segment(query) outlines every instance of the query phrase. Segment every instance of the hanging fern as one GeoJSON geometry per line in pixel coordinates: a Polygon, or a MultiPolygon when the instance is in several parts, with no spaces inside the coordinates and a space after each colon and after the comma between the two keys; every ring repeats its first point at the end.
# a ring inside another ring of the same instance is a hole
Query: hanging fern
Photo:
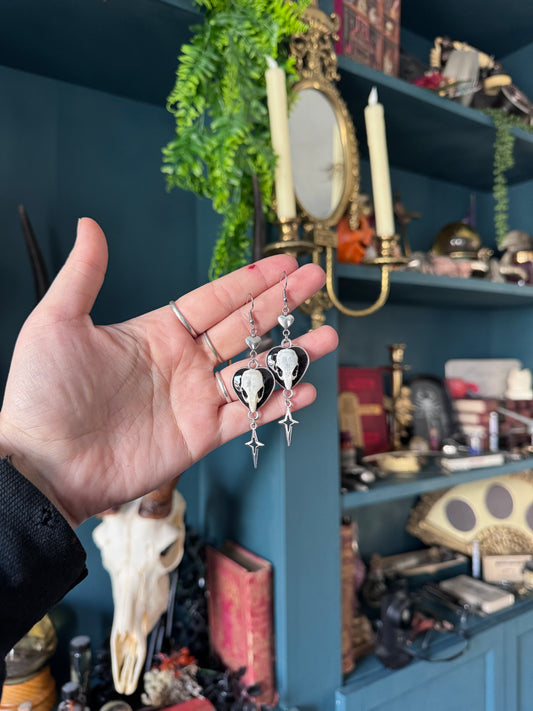
{"type": "Polygon", "coordinates": [[[509,231],[509,223],[508,219],[509,205],[507,173],[514,167],[515,163],[514,151],[515,137],[510,129],[517,126],[526,130],[532,130],[520,117],[506,113],[500,109],[485,109],[485,113],[492,118],[496,131],[494,142],[493,165],[493,177],[494,223],[496,242],[499,247],[509,231]]]}
{"type": "Polygon", "coordinates": [[[175,116],[176,136],[163,150],[163,169],[169,188],[179,187],[211,200],[214,210],[224,216],[212,258],[209,277],[215,278],[247,263],[250,245],[249,228],[253,219],[253,194],[252,175],[257,174],[265,215],[271,212],[275,158],[271,144],[265,85],[266,56],[271,56],[287,71],[290,85],[297,79],[293,63],[283,42],[293,34],[304,32],[306,27],[299,18],[311,0],[296,0],[290,3],[285,0],[194,0],[206,10],[204,24],[193,28],[192,40],[181,48],[176,83],[167,100],[167,108],[175,116]]]}

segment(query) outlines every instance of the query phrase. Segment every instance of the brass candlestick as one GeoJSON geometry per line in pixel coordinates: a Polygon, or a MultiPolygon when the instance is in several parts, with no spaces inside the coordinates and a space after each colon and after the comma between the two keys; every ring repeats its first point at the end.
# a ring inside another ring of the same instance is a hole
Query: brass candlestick
{"type": "Polygon", "coordinates": [[[397,234],[390,236],[376,236],[377,248],[377,256],[364,261],[364,264],[373,265],[394,267],[407,263],[408,259],[403,255],[399,241],[399,236],[397,234]]]}
{"type": "Polygon", "coordinates": [[[296,257],[306,254],[312,253],[315,248],[315,246],[311,239],[301,239],[299,232],[299,222],[298,218],[280,218],[277,223],[279,231],[279,240],[270,244],[266,245],[264,252],[265,256],[281,253],[291,254],[289,255],[296,257]]]}
{"type": "Polygon", "coordinates": [[[397,343],[388,346],[391,362],[391,395],[390,416],[391,414],[390,440],[393,450],[397,450],[401,448],[401,439],[406,433],[406,429],[412,419],[412,415],[413,407],[410,398],[410,389],[403,385],[403,373],[410,369],[410,366],[403,363],[406,345],[402,343],[397,343]]]}

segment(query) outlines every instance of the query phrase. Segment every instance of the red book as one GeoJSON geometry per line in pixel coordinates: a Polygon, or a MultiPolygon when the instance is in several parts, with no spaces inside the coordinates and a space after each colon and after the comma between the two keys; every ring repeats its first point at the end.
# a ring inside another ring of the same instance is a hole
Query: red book
{"type": "Polygon", "coordinates": [[[364,454],[368,455],[386,451],[390,449],[386,416],[384,406],[383,375],[381,368],[341,366],[339,370],[339,392],[348,391],[356,393],[359,403],[359,411],[363,430],[364,454]]]}
{"type": "Polygon", "coordinates": [[[207,568],[208,608],[211,646],[213,651],[229,669],[235,671],[242,667],[247,667],[242,681],[245,685],[260,684],[262,692],[253,700],[258,704],[276,705],[277,699],[274,671],[275,651],[273,629],[273,605],[272,566],[270,562],[254,554],[235,543],[226,541],[220,550],[207,546],[207,568]]]}
{"type": "Polygon", "coordinates": [[[161,711],[215,711],[215,708],[213,704],[205,698],[192,698],[178,704],[176,704],[159,710],[161,711]]]}

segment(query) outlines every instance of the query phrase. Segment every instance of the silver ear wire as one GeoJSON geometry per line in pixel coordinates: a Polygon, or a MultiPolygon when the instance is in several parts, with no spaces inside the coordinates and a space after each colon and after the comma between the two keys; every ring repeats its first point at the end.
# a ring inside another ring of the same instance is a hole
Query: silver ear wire
{"type": "Polygon", "coordinates": [[[250,350],[247,367],[239,369],[233,376],[232,385],[240,401],[247,407],[251,433],[250,440],[245,444],[251,448],[254,468],[257,468],[258,452],[259,448],[264,446],[257,437],[257,421],[259,416],[258,409],[267,401],[274,389],[275,385],[274,377],[268,369],[259,366],[257,359],[257,349],[261,341],[261,337],[257,335],[257,331],[254,316],[254,301],[253,296],[250,292],[247,303],[252,303],[249,312],[250,335],[245,338],[246,344],[250,350]]]}
{"type": "Polygon", "coordinates": [[[277,321],[283,330],[283,337],[280,345],[270,349],[267,355],[266,364],[278,384],[282,387],[286,410],[284,418],[278,422],[285,427],[286,442],[289,447],[292,440],[292,430],[294,425],[299,423],[291,415],[293,388],[302,379],[310,361],[308,354],[302,347],[293,346],[290,337],[290,328],[294,321],[294,316],[290,314],[290,310],[288,306],[287,287],[288,279],[287,274],[284,270],[281,282],[283,282],[283,307],[277,321]]]}

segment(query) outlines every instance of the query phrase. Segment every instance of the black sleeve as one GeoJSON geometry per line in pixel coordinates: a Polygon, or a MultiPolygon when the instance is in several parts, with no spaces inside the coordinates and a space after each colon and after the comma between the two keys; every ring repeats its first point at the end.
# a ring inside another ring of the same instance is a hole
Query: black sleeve
{"type": "Polygon", "coordinates": [[[85,551],[69,524],[45,496],[14,468],[7,459],[0,458],[0,691],[4,677],[4,658],[11,648],[55,604],[73,587],[87,575],[85,551]]]}

